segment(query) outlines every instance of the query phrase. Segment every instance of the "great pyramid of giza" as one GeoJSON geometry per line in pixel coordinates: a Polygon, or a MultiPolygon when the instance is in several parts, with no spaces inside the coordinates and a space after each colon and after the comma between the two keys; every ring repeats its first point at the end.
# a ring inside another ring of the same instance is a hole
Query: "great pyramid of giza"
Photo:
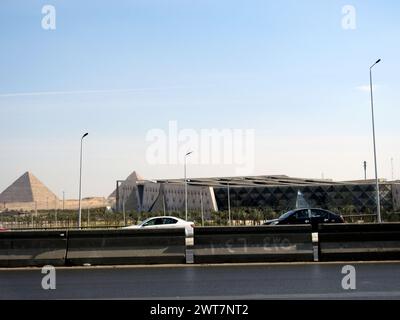
{"type": "Polygon", "coordinates": [[[6,189],[0,194],[0,203],[13,203],[32,202],[36,202],[41,203],[51,201],[58,201],[57,196],[51,191],[39,180],[30,172],[26,172],[14,182],[6,189]]]}

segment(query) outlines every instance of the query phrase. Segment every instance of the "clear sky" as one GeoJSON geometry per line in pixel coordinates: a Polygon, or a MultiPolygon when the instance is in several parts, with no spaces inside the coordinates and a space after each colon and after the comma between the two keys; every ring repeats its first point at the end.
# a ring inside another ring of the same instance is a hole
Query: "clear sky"
{"type": "MultiPolygon", "coordinates": [[[[116,179],[123,179],[134,169],[148,179],[183,177],[182,163],[171,162],[162,164],[150,163],[146,157],[150,143],[146,137],[152,129],[160,129],[168,134],[169,121],[176,121],[179,130],[226,129],[254,130],[253,166],[248,174],[286,174],[290,176],[342,180],[363,178],[362,161],[368,161],[368,177],[373,177],[373,155],[369,90],[369,66],[380,57],[383,62],[374,68],[376,120],[379,174],[383,178],[391,179],[391,157],[394,165],[394,178],[400,178],[399,121],[400,23],[400,3],[396,1],[360,0],[337,1],[303,0],[263,1],[207,0],[55,1],[2,0],[0,12],[0,121],[0,192],[25,171],[31,171],[60,197],[65,190],[67,198],[77,198],[78,190],[80,136],[89,131],[84,147],[83,196],[107,196],[114,188],[116,179]],[[42,29],[43,5],[53,5],[56,10],[56,30],[42,29]],[[346,4],[355,8],[355,29],[343,29],[342,20],[348,16],[341,11],[346,4]]],[[[204,177],[238,175],[237,165],[222,163],[201,163],[188,157],[188,176],[204,177]]]]}

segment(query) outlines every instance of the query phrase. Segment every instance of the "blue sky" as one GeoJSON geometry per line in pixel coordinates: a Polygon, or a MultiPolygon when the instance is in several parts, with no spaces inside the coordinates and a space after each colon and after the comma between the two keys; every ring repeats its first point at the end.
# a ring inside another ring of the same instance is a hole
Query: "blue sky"
{"type": "MultiPolygon", "coordinates": [[[[369,164],[368,176],[373,178],[373,162],[369,94],[368,89],[368,68],[379,57],[384,61],[374,68],[377,140],[380,177],[391,179],[391,158],[393,158],[395,178],[400,178],[399,125],[399,97],[400,45],[398,40],[400,4],[396,1],[363,0],[359,1],[288,1],[187,1],[180,0],[158,1],[30,1],[2,1],[0,16],[0,31],[2,46],[0,53],[0,191],[28,169],[60,196],[65,189],[67,197],[76,198],[79,169],[79,140],[82,133],[90,132],[85,144],[83,196],[105,196],[111,192],[117,180],[125,177],[135,169],[148,179],[182,177],[182,164],[151,165],[146,160],[146,134],[155,127],[167,131],[169,121],[176,121],[181,129],[253,129],[256,137],[253,174],[286,174],[290,176],[341,179],[358,179],[363,177],[362,163],[365,159],[369,164]],[[45,30],[41,28],[42,7],[49,4],[56,8],[56,30],[45,30]],[[342,7],[351,4],[356,10],[356,30],[342,29],[342,7]]],[[[191,176],[236,175],[235,166],[192,164],[188,170],[191,176]]]]}

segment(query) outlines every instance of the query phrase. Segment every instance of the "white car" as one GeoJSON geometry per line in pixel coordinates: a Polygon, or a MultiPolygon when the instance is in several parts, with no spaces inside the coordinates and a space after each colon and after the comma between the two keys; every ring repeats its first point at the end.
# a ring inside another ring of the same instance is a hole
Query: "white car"
{"type": "Polygon", "coordinates": [[[156,217],[148,218],[138,225],[134,225],[125,227],[122,229],[143,229],[141,228],[150,229],[159,229],[170,228],[168,229],[177,228],[184,228],[187,237],[192,237],[194,233],[193,231],[194,227],[194,222],[189,222],[179,218],[171,216],[162,216],[156,217]]]}

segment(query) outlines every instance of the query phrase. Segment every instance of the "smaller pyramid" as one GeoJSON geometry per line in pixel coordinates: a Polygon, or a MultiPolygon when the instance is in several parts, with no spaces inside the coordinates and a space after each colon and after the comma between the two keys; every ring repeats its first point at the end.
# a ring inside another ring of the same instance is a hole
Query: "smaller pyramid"
{"type": "MultiPolygon", "coordinates": [[[[144,181],[144,178],[138,174],[136,173],[138,172],[134,171],[121,183],[120,188],[123,189],[125,188],[123,187],[128,187],[132,185],[136,185],[136,182],[139,181],[144,181]]],[[[116,196],[116,188],[109,196],[109,198],[115,198],[116,196]]]]}
{"type": "Polygon", "coordinates": [[[0,203],[9,203],[32,202],[42,202],[58,200],[57,196],[51,191],[38,179],[30,172],[26,172],[14,182],[0,194],[0,203]]]}
{"type": "Polygon", "coordinates": [[[144,178],[138,174],[136,173],[138,172],[134,171],[126,178],[126,181],[140,181],[144,180],[144,178]]]}

